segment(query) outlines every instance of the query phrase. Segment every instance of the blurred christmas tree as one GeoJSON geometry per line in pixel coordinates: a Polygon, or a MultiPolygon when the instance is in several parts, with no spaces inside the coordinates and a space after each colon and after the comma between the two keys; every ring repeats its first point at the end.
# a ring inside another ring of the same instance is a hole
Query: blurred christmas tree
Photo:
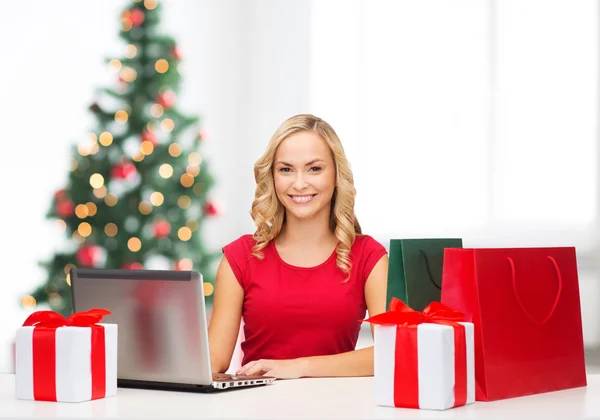
{"type": "Polygon", "coordinates": [[[69,251],[57,253],[41,265],[48,271],[46,282],[20,301],[24,308],[47,303],[52,309],[67,315],[72,312],[69,271],[72,266],[83,267],[136,269],[147,268],[198,270],[204,275],[206,300],[211,300],[214,281],[213,262],[221,253],[207,250],[200,233],[200,228],[205,218],[217,216],[218,208],[207,198],[214,181],[200,152],[202,138],[198,118],[185,115],[177,108],[177,94],[181,76],[178,68],[181,58],[180,50],[173,39],[159,33],[160,7],[156,0],[134,1],[122,11],[120,38],[125,41],[123,57],[107,59],[108,65],[119,73],[114,89],[100,89],[98,100],[89,107],[98,124],[85,144],[74,148],[67,185],[55,194],[47,217],[58,221],[66,232],[70,247],[69,251]]]}

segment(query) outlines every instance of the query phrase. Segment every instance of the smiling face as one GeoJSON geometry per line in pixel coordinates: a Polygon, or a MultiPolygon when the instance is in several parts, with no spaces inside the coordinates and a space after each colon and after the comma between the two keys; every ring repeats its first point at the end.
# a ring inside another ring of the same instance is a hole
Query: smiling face
{"type": "Polygon", "coordinates": [[[276,151],[274,162],[274,179],[275,189],[278,199],[286,209],[288,215],[300,219],[308,219],[316,217],[326,212],[328,219],[332,198],[335,190],[336,174],[334,161],[330,150],[324,139],[316,133],[308,131],[303,131],[292,134],[282,141],[276,151]]]}

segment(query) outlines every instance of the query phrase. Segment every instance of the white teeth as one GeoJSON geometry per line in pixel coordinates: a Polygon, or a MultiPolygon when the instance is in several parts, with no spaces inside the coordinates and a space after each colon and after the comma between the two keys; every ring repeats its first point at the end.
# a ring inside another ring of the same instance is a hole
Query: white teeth
{"type": "Polygon", "coordinates": [[[313,195],[307,195],[305,196],[291,196],[292,200],[293,201],[297,203],[305,203],[310,201],[313,199],[313,195]]]}

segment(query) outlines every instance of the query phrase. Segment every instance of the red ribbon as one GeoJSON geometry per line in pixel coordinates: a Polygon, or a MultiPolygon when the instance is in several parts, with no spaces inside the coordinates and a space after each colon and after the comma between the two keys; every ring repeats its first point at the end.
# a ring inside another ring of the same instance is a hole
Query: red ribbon
{"type": "Polygon", "coordinates": [[[466,339],[464,326],[458,323],[464,320],[464,314],[454,310],[438,302],[433,302],[421,312],[415,311],[398,299],[392,298],[388,312],[382,313],[369,318],[365,322],[380,325],[397,326],[396,335],[396,341],[394,381],[394,405],[398,407],[419,408],[418,356],[417,325],[425,323],[431,323],[451,326],[454,330],[455,364],[454,407],[465,405],[467,396],[467,384],[466,339]]]}
{"type": "Polygon", "coordinates": [[[42,401],[57,401],[56,392],[56,328],[65,326],[91,327],[91,359],[92,399],[104,398],[106,393],[106,371],[105,340],[104,327],[96,324],[102,320],[104,316],[112,313],[106,309],[92,309],[88,311],[74,313],[67,318],[54,311],[38,311],[31,314],[24,322],[22,326],[34,326],[33,337],[33,377],[34,399],[42,401]]]}

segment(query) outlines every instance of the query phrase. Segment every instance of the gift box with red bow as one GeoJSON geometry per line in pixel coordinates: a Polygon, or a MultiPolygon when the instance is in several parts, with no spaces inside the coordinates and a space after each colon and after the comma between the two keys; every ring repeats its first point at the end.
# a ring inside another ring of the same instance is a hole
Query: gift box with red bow
{"type": "Polygon", "coordinates": [[[67,318],[53,311],[37,311],[30,315],[16,334],[16,358],[15,365],[16,399],[64,402],[81,402],[113,396],[117,394],[117,348],[118,330],[116,324],[101,324],[102,318],[111,313],[103,309],[93,309],[88,311],[75,313],[67,318]]]}
{"type": "Polygon", "coordinates": [[[475,402],[474,347],[474,329],[472,323],[464,322],[464,315],[437,302],[433,302],[421,312],[416,312],[399,300],[392,298],[389,311],[371,317],[364,321],[374,324],[374,380],[375,404],[382,406],[443,410],[475,402]]]}

